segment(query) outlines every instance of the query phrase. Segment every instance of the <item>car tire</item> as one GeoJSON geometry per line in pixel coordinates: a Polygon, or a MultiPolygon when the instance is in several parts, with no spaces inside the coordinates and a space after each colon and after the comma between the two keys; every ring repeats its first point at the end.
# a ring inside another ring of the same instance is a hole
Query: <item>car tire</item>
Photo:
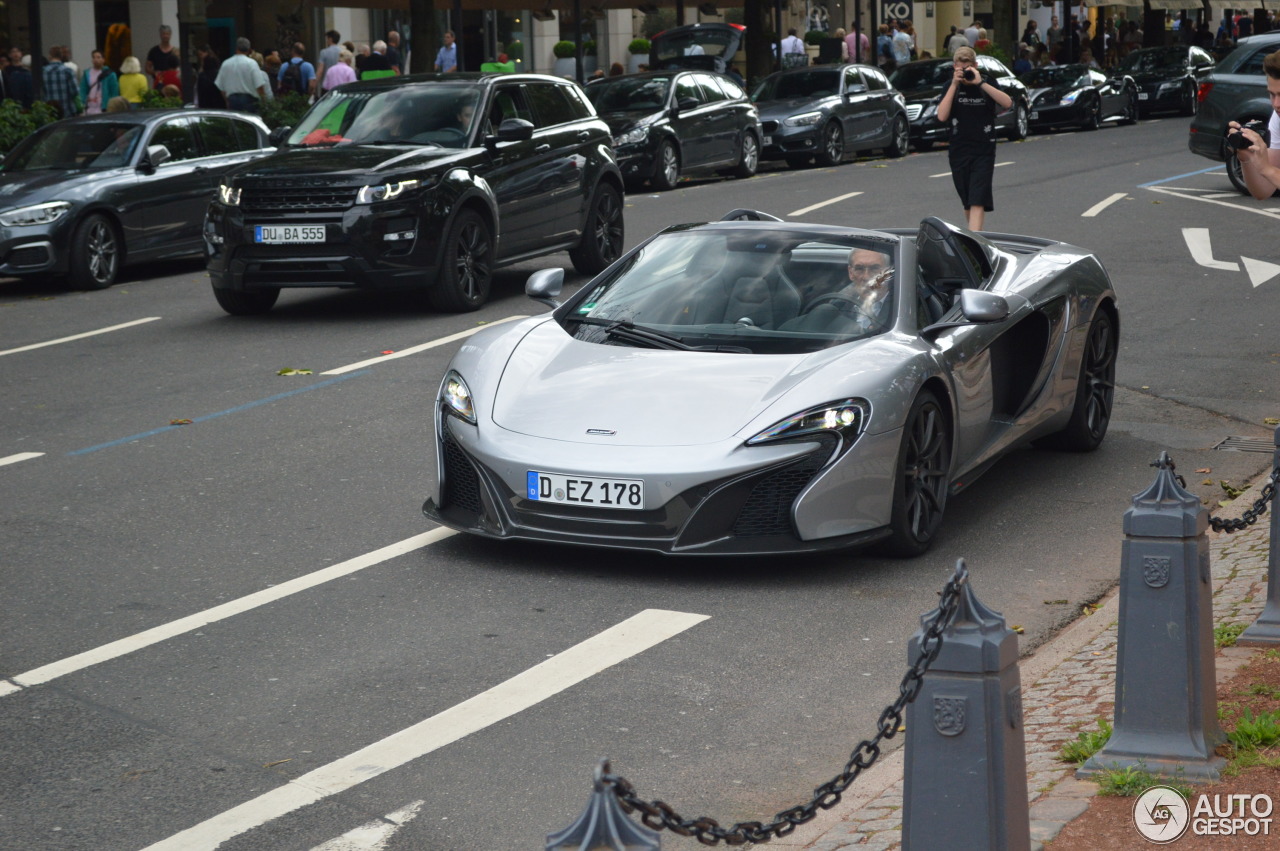
{"type": "Polygon", "coordinates": [[[813,157],[807,156],[788,156],[785,161],[790,169],[801,169],[809,167],[813,162],[813,157]]]}
{"type": "Polygon", "coordinates": [[[581,274],[593,276],[601,272],[621,256],[624,242],[623,205],[621,196],[613,185],[602,183],[596,188],[587,216],[580,244],[568,252],[575,269],[581,274]]]}
{"type": "Polygon", "coordinates": [[[116,281],[121,265],[123,249],[121,238],[112,220],[103,214],[91,214],[83,219],[74,230],[69,253],[69,277],[74,288],[88,290],[106,289],[116,281]]]}
{"type": "Polygon", "coordinates": [[[839,121],[833,118],[824,127],[821,133],[819,146],[814,159],[819,167],[833,167],[839,165],[844,159],[844,145],[843,130],[839,121]]]}
{"type": "Polygon", "coordinates": [[[882,548],[886,554],[898,557],[915,557],[929,550],[941,525],[948,494],[951,457],[951,434],[941,405],[933,392],[925,390],[916,399],[906,419],[896,465],[890,524],[891,535],[882,548]]]}
{"type": "Polygon", "coordinates": [[[750,131],[744,131],[740,147],[740,156],[738,164],[733,171],[735,178],[746,179],[755,175],[758,171],[760,159],[760,144],[755,134],[750,131]]]}
{"type": "Polygon", "coordinates": [[[1114,321],[1105,310],[1099,310],[1090,325],[1082,360],[1071,417],[1065,429],[1036,442],[1040,446],[1067,451],[1080,452],[1092,451],[1098,448],[1107,432],[1114,399],[1115,370],[1118,342],[1114,321]]]}
{"type": "Polygon", "coordinates": [[[230,315],[241,316],[261,315],[271,310],[278,298],[280,292],[279,288],[258,289],[247,291],[239,291],[214,287],[212,292],[221,308],[230,315]]]}
{"type": "Polygon", "coordinates": [[[1096,103],[1090,105],[1088,113],[1080,126],[1081,129],[1087,131],[1095,131],[1099,129],[1101,121],[1101,100],[1096,103]]]}
{"type": "Polygon", "coordinates": [[[679,181],[680,171],[680,162],[679,153],[671,140],[667,139],[660,143],[655,159],[656,166],[652,181],[654,188],[664,191],[673,190],[679,181]]]}
{"type": "Polygon", "coordinates": [[[1227,148],[1225,154],[1225,162],[1227,175],[1233,187],[1239,192],[1247,196],[1251,194],[1243,175],[1242,165],[1232,149],[1227,148]]]}
{"type": "Polygon", "coordinates": [[[885,149],[885,153],[892,158],[900,158],[907,155],[910,150],[910,136],[909,125],[905,117],[900,115],[895,119],[892,132],[893,133],[890,143],[885,149]]]}
{"type": "Polygon", "coordinates": [[[453,312],[466,312],[476,310],[484,304],[488,297],[492,279],[493,241],[489,226],[477,212],[471,209],[464,209],[458,212],[450,226],[443,247],[442,263],[437,282],[427,295],[431,305],[438,310],[453,312]]]}
{"type": "Polygon", "coordinates": [[[1015,102],[1015,113],[1008,137],[1010,141],[1022,141],[1026,139],[1030,132],[1028,111],[1025,105],[1020,102],[1015,102]]]}
{"type": "Polygon", "coordinates": [[[1127,125],[1131,125],[1137,123],[1139,117],[1139,113],[1137,103],[1137,93],[1130,89],[1128,101],[1123,116],[1120,123],[1127,125]]]}
{"type": "Polygon", "coordinates": [[[1180,114],[1187,116],[1195,116],[1198,111],[1197,87],[1193,86],[1186,86],[1183,91],[1180,106],[1180,114]]]}

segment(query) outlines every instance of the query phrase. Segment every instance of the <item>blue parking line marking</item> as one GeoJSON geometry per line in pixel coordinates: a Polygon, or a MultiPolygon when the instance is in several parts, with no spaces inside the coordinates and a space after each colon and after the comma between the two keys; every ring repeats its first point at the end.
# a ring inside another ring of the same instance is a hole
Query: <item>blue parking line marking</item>
{"type": "MultiPolygon", "coordinates": [[[[367,374],[371,370],[362,370],[327,380],[221,411],[192,419],[191,423],[195,424],[243,411],[294,396],[302,393],[332,385],[336,383],[367,374]]],[[[170,425],[67,453],[68,456],[77,456],[120,445],[184,427],[177,425],[170,425]]]]}
{"type": "Polygon", "coordinates": [[[1198,175],[1224,168],[1224,164],[1215,165],[1215,166],[1192,172],[1162,179],[1138,185],[1138,188],[1144,188],[1178,180],[1184,178],[1198,175]]]}

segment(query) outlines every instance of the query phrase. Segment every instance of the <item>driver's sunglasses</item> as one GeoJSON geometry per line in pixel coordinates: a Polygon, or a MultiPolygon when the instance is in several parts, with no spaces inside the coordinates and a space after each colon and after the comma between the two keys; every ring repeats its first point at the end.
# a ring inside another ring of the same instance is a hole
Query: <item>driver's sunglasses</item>
{"type": "Polygon", "coordinates": [[[885,267],[881,264],[850,264],[849,269],[856,273],[863,274],[882,271],[885,267]]]}

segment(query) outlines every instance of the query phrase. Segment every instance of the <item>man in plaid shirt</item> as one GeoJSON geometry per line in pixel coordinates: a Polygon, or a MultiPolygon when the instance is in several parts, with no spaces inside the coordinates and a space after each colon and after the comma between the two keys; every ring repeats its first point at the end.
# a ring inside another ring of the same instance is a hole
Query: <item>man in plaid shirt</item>
{"type": "Polygon", "coordinates": [[[50,49],[49,62],[42,70],[45,99],[55,102],[60,106],[63,118],[77,115],[79,111],[77,104],[78,88],[74,72],[63,63],[61,56],[61,46],[55,46],[50,49]]]}

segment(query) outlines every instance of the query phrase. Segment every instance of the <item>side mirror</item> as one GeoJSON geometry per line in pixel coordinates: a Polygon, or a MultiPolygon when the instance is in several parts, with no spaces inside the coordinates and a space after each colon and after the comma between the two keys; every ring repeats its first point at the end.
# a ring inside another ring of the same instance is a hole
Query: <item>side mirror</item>
{"type": "Polygon", "coordinates": [[[172,155],[168,148],[162,144],[154,144],[148,146],[145,159],[142,163],[143,166],[153,168],[157,167],[171,159],[172,155]]]}
{"type": "Polygon", "coordinates": [[[546,268],[534,272],[527,280],[525,290],[526,295],[532,299],[548,306],[553,310],[559,307],[560,303],[554,299],[561,293],[565,274],[563,268],[546,268]]]}
{"type": "Polygon", "coordinates": [[[859,94],[867,92],[868,90],[867,86],[862,83],[857,83],[847,86],[846,95],[859,94]]]}
{"type": "Polygon", "coordinates": [[[989,323],[1002,321],[1010,315],[1010,309],[1007,300],[1003,297],[986,291],[973,289],[965,289],[960,291],[959,296],[961,312],[967,321],[975,323],[989,323]]]}
{"type": "Polygon", "coordinates": [[[271,130],[268,136],[268,144],[273,147],[280,147],[292,132],[293,128],[288,126],[283,126],[271,130]]]}
{"type": "Polygon", "coordinates": [[[694,109],[699,106],[699,101],[693,97],[685,97],[678,99],[676,105],[676,112],[694,109]]]}
{"type": "Polygon", "coordinates": [[[507,118],[502,121],[497,130],[496,136],[490,137],[497,142],[509,142],[528,141],[533,137],[534,125],[527,120],[516,118],[507,118]]]}

